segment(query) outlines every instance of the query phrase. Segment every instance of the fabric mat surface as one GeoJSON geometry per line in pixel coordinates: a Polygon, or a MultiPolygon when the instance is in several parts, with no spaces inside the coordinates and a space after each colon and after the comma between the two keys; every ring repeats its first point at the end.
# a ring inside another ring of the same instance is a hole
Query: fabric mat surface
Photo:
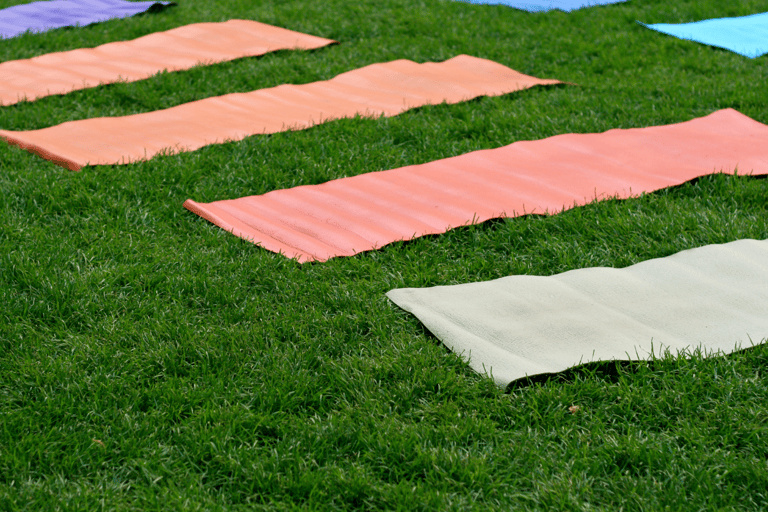
{"type": "Polygon", "coordinates": [[[53,94],[64,94],[72,91],[120,81],[131,82],[147,78],[163,70],[172,71],[188,69],[198,64],[209,64],[237,59],[242,57],[262,55],[269,52],[285,49],[315,49],[334,43],[333,41],[249,20],[230,20],[225,22],[192,24],[164,32],[154,33],[134,40],[115,42],[96,47],[48,54],[28,59],[0,63],[0,104],[9,105],[25,99],[32,100],[53,94]]]}
{"type": "Polygon", "coordinates": [[[768,53],[768,12],[754,15],[739,17],[714,19],[682,24],[641,24],[651,29],[680,38],[726,49],[750,58],[755,58],[768,53]]]}
{"type": "Polygon", "coordinates": [[[503,5],[531,12],[544,12],[556,9],[568,12],[586,7],[624,2],[628,0],[459,0],[461,1],[474,4],[503,5]]]}
{"type": "Polygon", "coordinates": [[[645,360],[668,349],[673,355],[701,348],[706,356],[715,351],[725,353],[763,343],[768,335],[768,241],[741,240],[727,244],[707,246],[644,262],[622,269],[596,267],[575,270],[548,277],[521,275],[485,282],[427,288],[394,289],[386,295],[401,308],[412,313],[451,350],[463,356],[475,371],[490,375],[500,387],[522,377],[558,372],[587,362],[617,360],[645,360]]]}
{"type": "Polygon", "coordinates": [[[42,32],[57,28],[79,25],[84,26],[89,24],[116,18],[129,17],[146,11],[155,5],[176,5],[172,2],[164,1],[154,1],[132,2],[121,0],[53,0],[34,2],[10,7],[0,10],[0,38],[10,38],[22,34],[28,30],[32,32],[42,32]]]}
{"type": "Polygon", "coordinates": [[[733,173],[737,165],[741,174],[768,174],[768,127],[730,108],[685,123],[638,129],[618,129],[599,134],[566,134],[535,141],[522,141],[497,149],[478,151],[429,163],[335,180],[326,183],[273,191],[262,195],[205,203],[186,200],[184,207],[222,228],[267,249],[304,262],[323,261],[336,256],[349,256],[394,242],[446,231],[454,227],[485,221],[492,218],[535,213],[553,213],[598,199],[614,197],[626,198],[678,184],[715,172],[733,173]]]}
{"type": "Polygon", "coordinates": [[[122,117],[89,119],[69,122],[43,129],[19,132],[0,130],[0,136],[8,141],[73,170],[77,170],[86,165],[121,164],[147,159],[163,151],[174,153],[194,150],[206,145],[240,140],[248,136],[306,128],[335,119],[356,116],[393,116],[422,105],[461,102],[480,96],[500,95],[540,85],[562,83],[556,80],[544,80],[522,74],[496,62],[464,55],[460,55],[444,62],[419,64],[406,60],[371,65],[344,73],[330,80],[300,85],[282,85],[273,88],[209,98],[158,111],[122,117]]]}

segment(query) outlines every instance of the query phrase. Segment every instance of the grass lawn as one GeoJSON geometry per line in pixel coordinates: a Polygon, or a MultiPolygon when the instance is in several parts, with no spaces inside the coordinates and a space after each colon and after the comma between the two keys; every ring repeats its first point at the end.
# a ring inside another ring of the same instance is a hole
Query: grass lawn
{"type": "MultiPolygon", "coordinates": [[[[35,129],[84,118],[146,112],[220,94],[325,79],[368,64],[390,60],[441,61],[461,53],[491,59],[527,74],[575,83],[449,105],[429,106],[389,119],[344,119],[299,132],[262,136],[132,165],[91,167],[77,174],[0,142],[0,510],[352,510],[766,510],[768,502],[768,346],[717,358],[661,359],[648,364],[590,366],[500,390],[443,347],[414,317],[396,308],[383,294],[394,287],[456,284],[523,273],[545,275],[596,265],[621,267],[695,247],[745,238],[768,239],[768,180],[717,175],[631,200],[599,202],[558,215],[498,220],[323,263],[301,265],[232,236],[182,208],[185,198],[209,202],[412,164],[551,135],[682,122],[728,106],[768,124],[768,56],[754,59],[660,34],[635,23],[682,22],[768,11],[768,0],[639,0],[571,12],[527,13],[500,6],[480,6],[445,0],[179,0],[180,5],[154,14],[0,41],[0,59],[9,60],[132,38],[194,22],[247,18],[337,40],[342,44],[311,52],[281,52],[0,108],[1,129],[35,129]]],[[[0,8],[25,2],[0,0],[0,8]]]]}

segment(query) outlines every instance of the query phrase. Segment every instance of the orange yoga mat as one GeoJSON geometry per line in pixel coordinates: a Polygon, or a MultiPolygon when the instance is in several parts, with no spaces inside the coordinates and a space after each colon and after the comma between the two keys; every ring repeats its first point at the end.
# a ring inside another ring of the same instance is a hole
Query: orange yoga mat
{"type": "Polygon", "coordinates": [[[198,64],[212,64],[284,49],[315,49],[334,43],[334,41],[248,20],[231,20],[226,22],[193,24],[127,41],[114,42],[96,47],[47,54],[29,59],[4,62],[0,64],[0,105],[10,105],[26,99],[31,100],[54,94],[64,94],[72,91],[120,81],[131,82],[144,79],[164,70],[173,71],[188,69],[198,64]]]}
{"type": "Polygon", "coordinates": [[[194,150],[206,145],[240,140],[251,135],[302,129],[337,118],[361,116],[397,115],[409,109],[429,104],[456,103],[480,96],[500,95],[539,85],[562,83],[556,80],[544,80],[522,74],[495,62],[465,55],[461,55],[444,62],[419,64],[406,60],[371,65],[339,75],[331,80],[299,85],[286,85],[244,93],[236,93],[197,101],[158,111],[122,117],[89,119],[70,122],[44,129],[20,132],[0,130],[0,137],[72,170],[78,170],[86,165],[121,164],[147,159],[163,151],[174,153],[194,150]]]}
{"type": "Polygon", "coordinates": [[[535,141],[521,141],[498,149],[478,151],[430,163],[335,180],[320,185],[302,186],[243,198],[204,203],[187,200],[184,207],[239,237],[302,262],[320,261],[379,248],[394,241],[411,239],[422,235],[443,233],[453,227],[482,222],[492,218],[547,212],[554,213],[603,198],[627,198],[685,182],[703,175],[718,172],[748,174],[768,174],[768,127],[730,108],[680,124],[636,129],[617,129],[598,134],[566,134],[535,141]]]}

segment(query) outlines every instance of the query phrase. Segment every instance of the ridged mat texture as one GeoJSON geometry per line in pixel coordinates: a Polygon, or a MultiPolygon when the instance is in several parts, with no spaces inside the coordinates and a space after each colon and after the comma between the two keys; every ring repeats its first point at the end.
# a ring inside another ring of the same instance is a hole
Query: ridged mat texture
{"type": "Polygon", "coordinates": [[[371,65],[344,73],[330,80],[300,85],[282,85],[273,88],[209,98],[158,111],[122,117],[89,119],[69,122],[43,129],[19,132],[0,130],[0,137],[72,170],[78,170],[86,165],[121,164],[147,159],[161,152],[175,153],[197,149],[206,145],[240,140],[252,135],[302,129],[334,119],[361,116],[393,116],[413,108],[429,104],[457,103],[481,96],[501,95],[539,85],[560,84],[558,80],[545,80],[525,75],[492,61],[461,55],[443,62],[419,64],[406,59],[371,65]]]}
{"type": "Polygon", "coordinates": [[[232,20],[218,23],[198,23],[148,35],[129,41],[114,42],[96,47],[47,54],[28,59],[0,63],[0,104],[8,106],[24,99],[31,100],[54,94],[64,94],[72,91],[120,81],[130,82],[145,79],[159,72],[184,70],[199,64],[211,64],[286,49],[315,49],[334,43],[333,41],[249,20],[232,20]]]}
{"type": "Polygon", "coordinates": [[[166,1],[154,1],[132,2],[121,0],[55,0],[51,1],[41,1],[9,7],[0,11],[0,38],[12,38],[28,31],[35,32],[43,32],[53,29],[78,25],[82,26],[115,18],[129,17],[146,11],[156,5],[175,5],[175,3],[166,1]]]}
{"type": "Polygon", "coordinates": [[[544,12],[556,9],[567,12],[587,7],[625,2],[626,0],[459,0],[467,3],[493,5],[503,5],[530,12],[544,12]]]}
{"type": "Polygon", "coordinates": [[[678,24],[642,24],[648,28],[679,38],[693,41],[708,45],[726,49],[750,58],[755,58],[768,53],[768,12],[754,15],[739,17],[712,19],[692,23],[678,24]]]}
{"type": "Polygon", "coordinates": [[[395,304],[414,315],[451,350],[465,358],[474,371],[489,375],[502,387],[522,377],[554,373],[589,362],[617,360],[646,360],[668,351],[674,355],[699,350],[705,355],[731,352],[765,342],[768,335],[768,241],[741,240],[727,244],[706,246],[643,262],[621,269],[597,267],[575,270],[548,277],[521,275],[485,282],[427,288],[392,289],[387,295],[395,304]]]}
{"type": "Polygon", "coordinates": [[[395,241],[444,232],[454,227],[482,222],[489,219],[535,213],[554,213],[603,198],[627,198],[689,181],[694,178],[719,171],[732,174],[737,167],[741,174],[768,174],[768,127],[734,110],[728,109],[679,124],[637,129],[617,129],[598,134],[566,134],[535,141],[522,141],[497,149],[478,151],[434,162],[335,180],[319,185],[301,186],[238,199],[203,203],[187,200],[183,206],[229,232],[266,248],[302,262],[319,261],[375,249],[395,241]]]}

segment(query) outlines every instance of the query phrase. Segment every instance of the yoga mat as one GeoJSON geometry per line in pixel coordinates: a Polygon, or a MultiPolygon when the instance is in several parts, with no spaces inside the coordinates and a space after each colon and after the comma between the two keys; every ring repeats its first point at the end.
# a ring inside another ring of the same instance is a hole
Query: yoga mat
{"type": "Polygon", "coordinates": [[[77,170],[86,165],[121,164],[147,159],[163,151],[174,153],[194,150],[206,145],[240,140],[252,135],[302,129],[334,119],[361,116],[393,116],[422,105],[460,102],[480,96],[500,95],[539,85],[562,83],[556,80],[544,80],[522,74],[495,62],[461,54],[444,62],[419,64],[405,59],[372,65],[344,73],[330,80],[300,85],[282,85],[273,88],[209,98],[158,111],[122,117],[89,119],[69,122],[43,129],[19,132],[0,130],[0,137],[72,170],[77,170]]]}
{"type": "Polygon", "coordinates": [[[568,12],[586,7],[624,2],[628,0],[459,0],[468,3],[476,4],[499,5],[503,5],[530,12],[544,12],[556,9],[568,12]]]}
{"type": "Polygon", "coordinates": [[[414,315],[451,350],[464,357],[474,371],[491,376],[502,388],[518,378],[557,372],[588,362],[618,360],[646,360],[667,350],[674,354],[700,349],[707,355],[714,351],[725,353],[763,343],[768,335],[768,241],[740,240],[735,242],[683,251],[668,257],[650,260],[621,269],[598,267],[575,270],[548,277],[523,275],[463,285],[396,289],[386,294],[395,304],[414,315]]]}
{"type": "Polygon", "coordinates": [[[394,242],[446,231],[454,227],[482,222],[492,218],[535,213],[554,213],[603,198],[627,198],[689,181],[694,178],[719,171],[733,173],[738,165],[740,174],[768,174],[768,127],[728,108],[684,123],[647,128],[617,129],[598,134],[566,134],[535,141],[522,141],[497,149],[478,151],[434,162],[335,180],[319,185],[301,186],[254,196],[204,203],[186,200],[186,208],[235,235],[300,262],[323,261],[336,256],[349,256],[394,242]]]}
{"type": "Polygon", "coordinates": [[[173,71],[188,69],[198,64],[209,64],[286,49],[310,49],[319,48],[336,42],[249,20],[231,20],[219,23],[198,23],[148,35],[134,40],[110,43],[97,47],[48,54],[28,59],[0,63],[0,104],[9,105],[25,99],[31,100],[54,94],[64,94],[72,91],[120,81],[130,82],[144,79],[164,70],[173,71]]]}
{"type": "Polygon", "coordinates": [[[690,40],[708,45],[726,49],[750,58],[755,58],[768,53],[768,12],[754,15],[739,17],[712,19],[692,23],[678,24],[641,24],[651,29],[682,39],[690,40]]]}
{"type": "Polygon", "coordinates": [[[121,0],[55,0],[51,1],[40,1],[14,6],[0,10],[0,38],[10,38],[20,35],[27,31],[36,32],[44,32],[52,29],[77,25],[84,26],[89,24],[116,18],[129,17],[146,11],[155,5],[176,5],[172,2],[164,1],[154,1],[132,2],[121,0]]]}

